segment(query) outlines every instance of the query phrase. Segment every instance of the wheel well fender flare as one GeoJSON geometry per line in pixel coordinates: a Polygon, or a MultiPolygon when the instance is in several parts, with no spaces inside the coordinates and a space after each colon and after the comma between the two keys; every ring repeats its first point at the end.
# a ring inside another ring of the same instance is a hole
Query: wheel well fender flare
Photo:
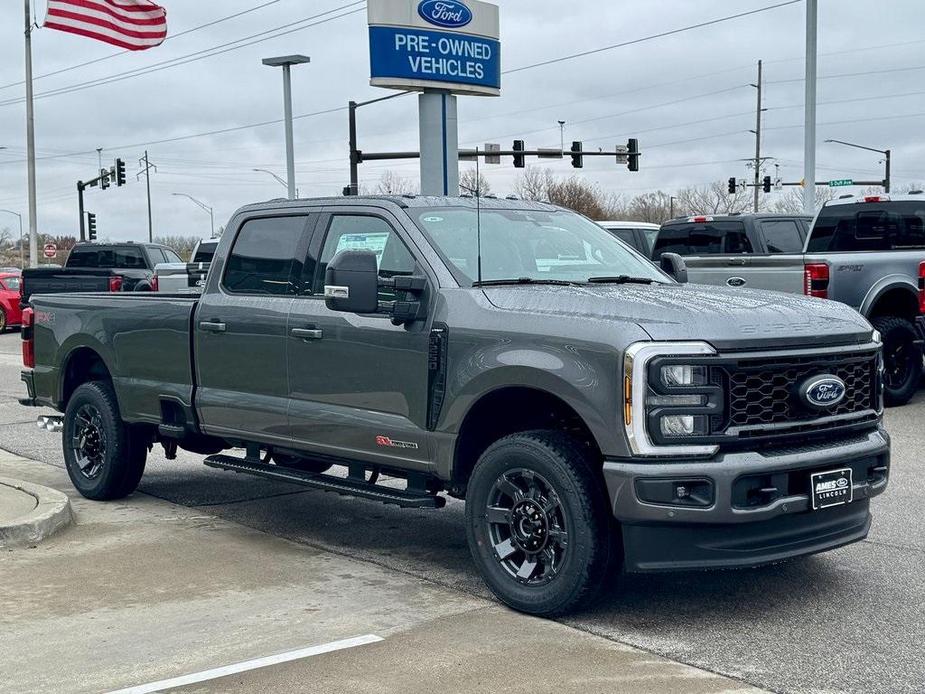
{"type": "Polygon", "coordinates": [[[892,274],[879,279],[868,291],[861,304],[859,311],[862,315],[869,319],[872,315],[879,302],[887,293],[896,291],[908,294],[911,301],[917,304],[918,300],[918,288],[906,275],[892,274]]]}

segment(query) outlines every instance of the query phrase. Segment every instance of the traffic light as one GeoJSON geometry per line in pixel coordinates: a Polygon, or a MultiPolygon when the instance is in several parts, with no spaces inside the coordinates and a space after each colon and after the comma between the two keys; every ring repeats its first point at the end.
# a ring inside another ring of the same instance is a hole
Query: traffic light
{"type": "Polygon", "coordinates": [[[572,166],[579,169],[583,168],[583,164],[582,143],[579,141],[573,141],[571,148],[571,152],[572,166]]]}
{"type": "Polygon", "coordinates": [[[628,170],[631,172],[639,172],[639,148],[638,139],[632,138],[628,140],[627,148],[628,152],[628,170]]]}
{"type": "Polygon", "coordinates": [[[100,186],[101,190],[106,190],[110,185],[110,172],[105,169],[100,169],[100,186]]]}
{"type": "Polygon", "coordinates": [[[116,185],[120,187],[126,184],[126,169],[124,161],[119,158],[115,159],[115,171],[116,185]]]}
{"type": "Polygon", "coordinates": [[[737,189],[737,181],[735,177],[730,177],[728,180],[728,194],[735,194],[737,189]]]}
{"type": "MultiPolygon", "coordinates": [[[[525,156],[522,154],[517,154],[515,153],[513,157],[514,161],[514,168],[525,168],[525,156]]],[[[514,152],[523,152],[525,149],[525,142],[522,140],[514,140],[513,147],[514,152]]]]}
{"type": "Polygon", "coordinates": [[[766,193],[770,193],[772,189],[772,180],[771,176],[765,176],[763,180],[763,191],[766,193]]]}
{"type": "Polygon", "coordinates": [[[94,213],[87,212],[87,222],[88,240],[92,242],[96,241],[97,237],[96,216],[94,213]]]}

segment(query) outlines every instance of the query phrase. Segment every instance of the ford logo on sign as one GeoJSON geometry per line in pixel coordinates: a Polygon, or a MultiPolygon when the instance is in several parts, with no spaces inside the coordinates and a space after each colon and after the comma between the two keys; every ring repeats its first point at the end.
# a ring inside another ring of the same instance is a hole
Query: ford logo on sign
{"type": "Polygon", "coordinates": [[[801,398],[808,405],[817,409],[823,409],[833,407],[843,400],[846,394],[846,387],[844,382],[836,376],[830,375],[824,375],[808,379],[800,389],[801,398]]]}
{"type": "Polygon", "coordinates": [[[459,28],[467,25],[473,20],[473,15],[470,9],[462,2],[446,0],[423,0],[418,6],[418,13],[427,23],[446,28],[459,28]]]}

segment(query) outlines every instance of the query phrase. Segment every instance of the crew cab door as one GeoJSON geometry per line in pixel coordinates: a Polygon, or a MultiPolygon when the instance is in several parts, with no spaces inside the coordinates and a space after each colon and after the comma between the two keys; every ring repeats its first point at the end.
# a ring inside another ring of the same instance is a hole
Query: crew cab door
{"type": "Polygon", "coordinates": [[[198,389],[196,403],[203,430],[209,434],[239,437],[255,441],[285,443],[288,439],[287,327],[289,310],[295,296],[310,236],[310,216],[305,213],[271,215],[265,214],[244,218],[237,228],[228,256],[214,263],[207,290],[199,303],[193,326],[198,389]]]}
{"type": "MultiPolygon", "coordinates": [[[[369,250],[377,253],[381,278],[403,275],[423,275],[422,267],[397,219],[385,210],[337,207],[321,217],[305,264],[302,289],[291,305],[287,341],[290,401],[289,419],[292,437],[299,448],[329,455],[427,470],[431,456],[427,434],[429,320],[419,320],[406,325],[394,325],[388,315],[359,315],[329,311],[323,299],[326,264],[341,250],[369,250]]],[[[394,299],[389,291],[380,291],[380,302],[394,299]]]]}

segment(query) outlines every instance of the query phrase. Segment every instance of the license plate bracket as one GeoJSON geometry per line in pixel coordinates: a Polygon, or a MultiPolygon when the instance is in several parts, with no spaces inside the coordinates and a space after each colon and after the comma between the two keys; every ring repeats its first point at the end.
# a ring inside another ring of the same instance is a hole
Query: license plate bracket
{"type": "Polygon", "coordinates": [[[850,467],[811,474],[810,479],[810,490],[813,511],[846,504],[853,502],[853,475],[850,467]]]}

